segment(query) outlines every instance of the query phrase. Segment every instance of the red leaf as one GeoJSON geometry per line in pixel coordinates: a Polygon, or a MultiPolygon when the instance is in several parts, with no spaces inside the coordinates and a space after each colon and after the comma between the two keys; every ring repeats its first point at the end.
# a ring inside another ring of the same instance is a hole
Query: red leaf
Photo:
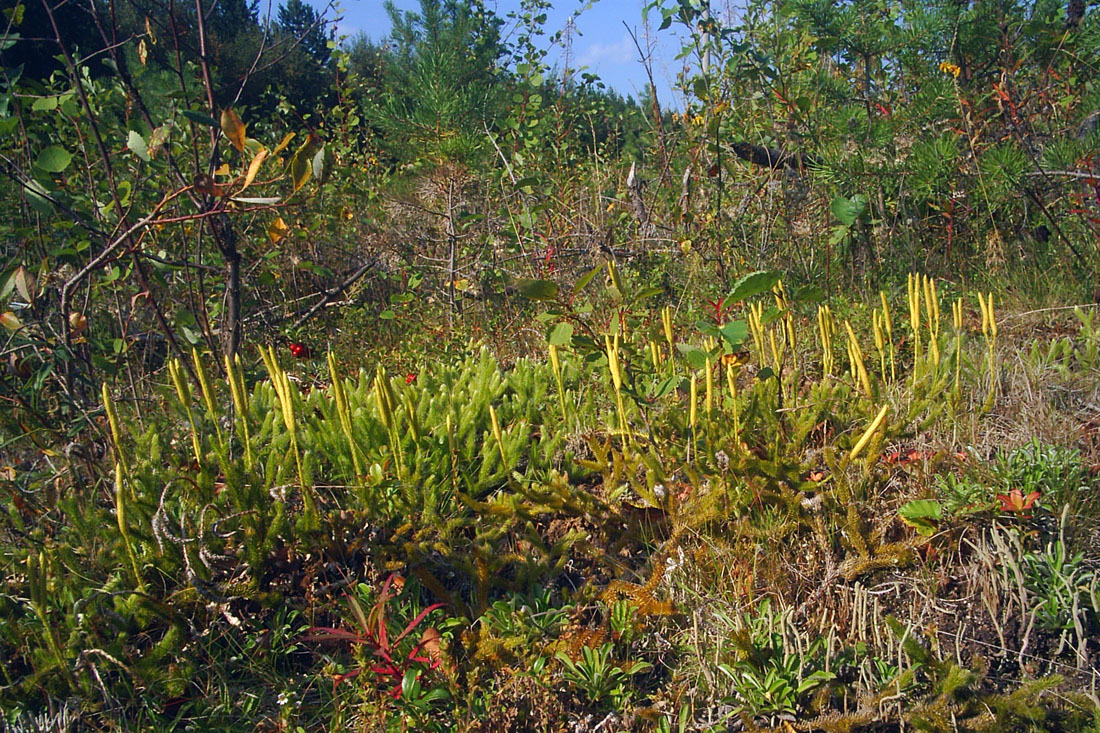
{"type": "Polygon", "coordinates": [[[425,617],[433,611],[446,605],[442,603],[436,603],[429,606],[420,612],[415,619],[410,622],[404,630],[394,641],[395,644],[399,642],[413,630],[417,626],[423,621],[425,617]]]}
{"type": "Polygon", "coordinates": [[[357,668],[343,674],[334,675],[333,679],[334,683],[334,690],[343,682],[347,680],[353,679],[360,674],[361,670],[357,668]]]}
{"type": "Polygon", "coordinates": [[[1019,488],[1014,488],[1007,494],[999,494],[995,497],[1001,502],[1001,510],[1010,512],[1019,513],[1031,509],[1035,502],[1041,495],[1039,491],[1034,491],[1024,496],[1019,488]]]}
{"type": "Polygon", "coordinates": [[[371,671],[376,674],[386,676],[402,676],[401,672],[394,664],[385,664],[383,665],[376,665],[371,668],[371,671]]]}
{"type": "Polygon", "coordinates": [[[362,644],[373,644],[373,639],[368,635],[364,635],[338,628],[318,627],[311,627],[308,634],[302,637],[304,641],[330,642],[345,641],[362,644]]]}

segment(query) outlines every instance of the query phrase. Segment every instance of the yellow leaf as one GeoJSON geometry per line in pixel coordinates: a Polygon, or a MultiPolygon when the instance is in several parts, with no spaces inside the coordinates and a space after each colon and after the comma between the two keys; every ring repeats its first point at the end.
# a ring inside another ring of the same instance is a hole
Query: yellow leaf
{"type": "Polygon", "coordinates": [[[147,61],[148,53],[147,47],[144,39],[139,41],[137,52],[140,63],[145,66],[147,61]]]}
{"type": "Polygon", "coordinates": [[[245,125],[237,114],[230,108],[225,108],[221,114],[221,127],[223,132],[237,150],[243,151],[245,146],[246,136],[245,125]]]}
{"type": "Polygon", "coordinates": [[[71,312],[69,316],[69,324],[73,335],[79,334],[85,330],[87,326],[87,320],[85,316],[78,312],[71,312]]]}
{"type": "Polygon", "coordinates": [[[18,331],[22,326],[21,322],[12,311],[7,311],[0,315],[0,325],[2,325],[10,331],[18,331]]]}
{"type": "Polygon", "coordinates": [[[23,299],[29,303],[33,303],[36,290],[36,287],[34,275],[21,265],[16,271],[14,275],[14,286],[23,299]]]}
{"type": "Polygon", "coordinates": [[[231,172],[228,163],[223,163],[219,168],[214,171],[214,175],[219,176],[228,176],[231,172]]]}
{"type": "Polygon", "coordinates": [[[150,41],[153,45],[156,45],[157,41],[156,37],[151,24],[150,17],[146,15],[145,20],[145,29],[146,33],[149,37],[150,41]]]}
{"type": "Polygon", "coordinates": [[[271,153],[272,157],[277,156],[283,151],[284,151],[295,136],[294,131],[286,134],[280,142],[271,153]]]}
{"type": "Polygon", "coordinates": [[[261,149],[253,158],[247,171],[241,191],[249,187],[254,180],[263,162],[267,158],[267,153],[266,149],[261,149]]]}
{"type": "Polygon", "coordinates": [[[276,243],[282,239],[286,234],[289,228],[285,221],[281,217],[277,217],[269,226],[267,230],[269,238],[272,243],[276,243]]]}

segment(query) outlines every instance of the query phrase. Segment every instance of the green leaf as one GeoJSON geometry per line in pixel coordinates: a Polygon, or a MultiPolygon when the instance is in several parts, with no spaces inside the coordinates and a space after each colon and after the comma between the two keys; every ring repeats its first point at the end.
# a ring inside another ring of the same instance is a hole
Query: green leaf
{"type": "Polygon", "coordinates": [[[604,269],[604,265],[598,265],[582,276],[577,282],[572,291],[572,295],[575,296],[592,282],[593,279],[604,269]]]}
{"type": "Polygon", "coordinates": [[[73,98],[71,93],[60,96],[60,107],[63,112],[70,117],[76,117],[81,116],[82,112],[79,106],[73,98]]]}
{"type": "Polygon", "coordinates": [[[41,170],[52,173],[59,173],[65,170],[70,164],[72,159],[72,155],[62,147],[56,145],[52,145],[45,148],[40,152],[35,165],[41,170]]]}
{"type": "Polygon", "coordinates": [[[867,207],[867,198],[861,194],[857,194],[849,198],[839,195],[832,201],[830,208],[835,217],[845,225],[849,227],[853,225],[858,218],[864,213],[867,207]]]}
{"type": "Polygon", "coordinates": [[[591,357],[602,357],[606,359],[606,355],[603,349],[603,344],[597,344],[595,340],[583,334],[574,334],[573,343],[573,347],[580,352],[587,354],[586,361],[592,361],[591,357]]]}
{"type": "Polygon", "coordinates": [[[25,6],[20,2],[13,7],[4,9],[4,14],[12,26],[18,27],[23,21],[25,10],[25,6]]]}
{"type": "Polygon", "coordinates": [[[818,670],[805,677],[795,690],[799,696],[819,686],[836,678],[834,673],[822,670],[818,670]]]}
{"type": "Polygon", "coordinates": [[[528,176],[519,180],[514,184],[516,188],[525,189],[530,189],[541,184],[542,182],[542,178],[538,176],[528,176]]]}
{"type": "Polygon", "coordinates": [[[388,309],[383,311],[379,314],[379,318],[383,320],[392,320],[396,317],[396,313],[392,310],[388,309]]]}
{"type": "Polygon", "coordinates": [[[771,290],[780,281],[780,273],[773,271],[756,271],[741,278],[735,285],[730,294],[726,299],[726,304],[740,302],[748,298],[771,290]]]}
{"type": "Polygon", "coordinates": [[[38,213],[44,215],[49,214],[52,210],[52,203],[48,197],[51,193],[35,180],[27,180],[23,186],[23,191],[29,205],[38,213]]]}
{"type": "Polygon", "coordinates": [[[847,236],[851,227],[841,224],[833,228],[830,235],[829,240],[829,245],[836,245],[842,242],[847,236]]]}
{"type": "Polygon", "coordinates": [[[693,368],[698,369],[705,368],[707,362],[708,356],[707,352],[697,347],[687,344],[677,344],[676,348],[685,359],[693,368]]]}
{"type": "Polygon", "coordinates": [[[749,328],[746,322],[739,321],[729,321],[718,330],[722,337],[733,350],[738,349],[749,335],[749,328]]]}
{"type": "Polygon", "coordinates": [[[554,281],[538,279],[532,280],[520,280],[517,284],[517,288],[521,295],[531,300],[540,301],[546,301],[555,299],[558,292],[558,285],[554,281]]]}
{"type": "Polygon", "coordinates": [[[938,522],[943,518],[943,509],[939,502],[932,500],[915,500],[908,503],[899,508],[898,513],[903,522],[917,530],[922,536],[929,536],[935,533],[938,522]]]}
{"type": "Polygon", "coordinates": [[[626,295],[624,286],[618,271],[617,265],[612,259],[606,262],[610,280],[610,283],[607,288],[612,297],[617,300],[626,295]]]}
{"type": "Polygon", "coordinates": [[[649,287],[651,288],[646,288],[638,292],[634,295],[634,301],[639,302],[655,296],[664,293],[664,289],[659,287],[649,287]]]}
{"type": "Polygon", "coordinates": [[[118,187],[118,194],[119,204],[123,207],[128,207],[130,204],[130,199],[132,192],[132,183],[127,180],[119,181],[118,187]]]}
{"type": "Polygon", "coordinates": [[[128,132],[127,148],[145,162],[150,162],[151,158],[149,154],[148,147],[143,137],[137,132],[132,130],[128,132]]]}
{"type": "Polygon", "coordinates": [[[17,270],[10,274],[2,287],[0,287],[0,301],[7,300],[15,288],[15,273],[17,270]]]}
{"type": "Polygon", "coordinates": [[[765,310],[761,317],[761,324],[765,326],[772,324],[786,313],[786,309],[781,309],[774,305],[765,310]]]}
{"type": "Polygon", "coordinates": [[[32,106],[32,111],[43,111],[47,112],[55,110],[58,105],[58,96],[49,96],[36,99],[32,106]]]}
{"type": "Polygon", "coordinates": [[[290,170],[295,192],[303,186],[313,173],[313,160],[321,145],[320,139],[315,135],[311,134],[303,144],[296,151],[290,162],[290,170]]]}
{"type": "Polygon", "coordinates": [[[299,190],[311,176],[311,162],[306,152],[306,146],[303,146],[296,152],[291,161],[290,165],[290,169],[294,192],[299,190]]]}
{"type": "Polygon", "coordinates": [[[703,336],[717,339],[722,337],[717,325],[709,320],[699,320],[694,325],[695,329],[703,336]]]}
{"type": "Polygon", "coordinates": [[[216,129],[220,127],[219,122],[212,117],[192,110],[182,110],[182,114],[187,118],[193,122],[211,127],[216,129]]]}
{"type": "Polygon", "coordinates": [[[651,388],[649,396],[653,399],[659,399],[669,395],[679,382],[679,377],[674,375],[667,378],[658,383],[651,388]]]}
{"type": "Polygon", "coordinates": [[[554,346],[563,346],[569,344],[573,334],[574,328],[572,324],[567,322],[560,322],[552,331],[549,337],[549,343],[554,346]]]}
{"type": "Polygon", "coordinates": [[[812,303],[817,303],[822,302],[825,298],[824,290],[818,285],[808,284],[796,290],[791,296],[791,300],[795,302],[812,303]]]}
{"type": "Polygon", "coordinates": [[[197,346],[201,341],[201,335],[186,326],[180,326],[180,330],[186,341],[193,346],[197,346]]]}

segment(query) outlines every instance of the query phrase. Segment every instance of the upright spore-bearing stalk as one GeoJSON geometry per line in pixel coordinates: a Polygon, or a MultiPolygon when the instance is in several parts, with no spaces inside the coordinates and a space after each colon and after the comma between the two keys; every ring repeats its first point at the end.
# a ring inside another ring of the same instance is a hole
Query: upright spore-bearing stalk
{"type": "Polygon", "coordinates": [[[338,373],[334,355],[330,352],[326,356],[331,382],[331,390],[341,428],[347,442],[356,477],[363,476],[363,471],[360,457],[361,449],[356,442],[353,434],[350,410],[346,392],[343,382],[338,373]]]}
{"type": "Polygon", "coordinates": [[[183,377],[178,359],[172,358],[168,363],[169,373],[177,395],[185,412],[190,427],[193,451],[196,463],[201,465],[203,456],[202,457],[201,443],[198,429],[191,406],[192,396],[189,386],[183,377]]]}
{"type": "Polygon", "coordinates": [[[273,347],[260,350],[278,400],[283,423],[287,430],[302,492],[307,516],[307,523],[316,527],[319,517],[313,488],[304,471],[298,437],[298,430],[294,397],[297,391],[291,384],[286,373],[279,365],[273,347]]]}
{"type": "Polygon", "coordinates": [[[226,380],[229,386],[236,416],[236,420],[240,433],[240,438],[244,448],[245,467],[250,471],[254,468],[254,458],[252,450],[248,416],[249,418],[249,413],[243,378],[243,369],[238,355],[231,359],[227,353],[224,358],[224,362],[226,373],[226,380]]]}

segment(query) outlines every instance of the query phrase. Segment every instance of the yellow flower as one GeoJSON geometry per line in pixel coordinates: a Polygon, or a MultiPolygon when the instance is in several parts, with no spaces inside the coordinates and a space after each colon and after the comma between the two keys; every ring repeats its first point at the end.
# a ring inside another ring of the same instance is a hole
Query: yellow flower
{"type": "Polygon", "coordinates": [[[700,126],[704,124],[704,118],[700,115],[695,115],[692,119],[692,125],[700,126]]]}
{"type": "Polygon", "coordinates": [[[956,79],[960,76],[961,68],[957,65],[944,60],[939,66],[940,71],[943,73],[952,75],[956,79]]]}

